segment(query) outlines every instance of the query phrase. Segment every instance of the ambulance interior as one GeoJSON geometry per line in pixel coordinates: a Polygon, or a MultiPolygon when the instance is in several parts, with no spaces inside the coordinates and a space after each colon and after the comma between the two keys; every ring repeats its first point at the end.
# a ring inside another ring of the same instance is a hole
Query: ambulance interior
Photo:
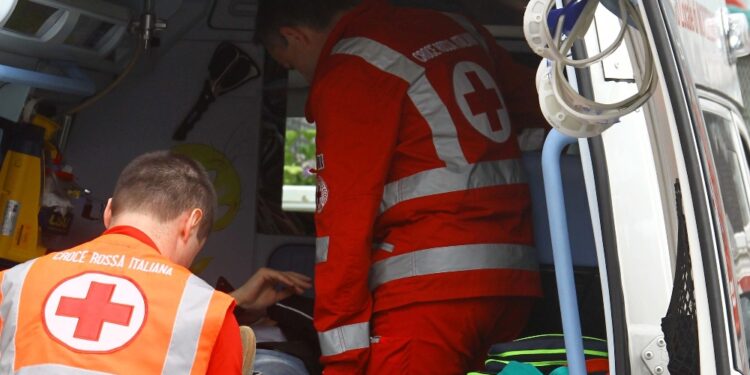
{"type": "MultiPolygon", "coordinates": [[[[197,159],[210,171],[219,195],[220,212],[209,240],[191,270],[214,286],[240,285],[261,266],[312,274],[315,260],[313,214],[315,207],[314,178],[305,172],[314,165],[314,126],[304,121],[304,105],[307,93],[306,83],[271,60],[252,40],[256,0],[2,0],[0,4],[0,109],[3,156],[14,141],[15,129],[31,122],[47,128],[47,141],[38,134],[23,139],[43,151],[45,169],[29,168],[20,175],[0,174],[5,196],[0,194],[0,207],[7,216],[8,190],[38,191],[42,198],[19,204],[41,210],[38,246],[33,242],[34,230],[18,224],[14,233],[5,234],[11,241],[0,241],[0,256],[8,266],[48,251],[61,250],[102,233],[101,213],[119,172],[130,159],[152,149],[173,149],[197,159]],[[183,140],[175,140],[175,132],[198,103],[207,107],[183,140]],[[221,85],[218,97],[199,100],[207,80],[237,68],[221,85]],[[219,65],[212,61],[218,46],[225,42],[240,49],[229,48],[219,65]],[[135,46],[147,37],[149,49],[141,50],[135,46]]],[[[591,217],[579,152],[574,145],[564,153],[562,164],[566,204],[583,335],[606,339],[605,316],[591,217]]],[[[536,306],[524,335],[562,333],[541,170],[541,152],[545,124],[536,124],[522,136],[523,157],[533,198],[534,229],[546,296],[536,306]]],[[[535,70],[539,60],[526,45],[521,27],[525,0],[398,0],[393,3],[463,13],[481,22],[518,61],[535,70]]],[[[607,190],[603,183],[599,188],[602,222],[606,221],[607,190]]]]}

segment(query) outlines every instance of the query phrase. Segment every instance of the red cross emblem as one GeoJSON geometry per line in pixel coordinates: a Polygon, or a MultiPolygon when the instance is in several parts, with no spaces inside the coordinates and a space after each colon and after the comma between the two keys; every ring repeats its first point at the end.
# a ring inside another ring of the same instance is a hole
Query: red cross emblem
{"type": "Polygon", "coordinates": [[[145,322],[147,309],[145,297],[139,286],[129,278],[94,272],[89,272],[65,280],[50,292],[45,303],[43,321],[47,332],[58,342],[77,351],[95,353],[110,352],[122,348],[137,335],[145,322]]]}
{"type": "Polygon", "coordinates": [[[482,114],[486,114],[490,122],[490,128],[494,131],[502,131],[502,125],[498,111],[503,109],[503,105],[494,87],[486,88],[480,78],[476,71],[468,71],[466,76],[475,91],[464,95],[472,114],[475,116],[482,114]]]}
{"type": "Polygon", "coordinates": [[[480,65],[469,61],[464,61],[456,64],[453,73],[453,80],[455,97],[461,111],[473,128],[492,141],[499,143],[505,142],[510,135],[510,119],[501,95],[494,78],[489,72],[480,65]]]}
{"type": "Polygon", "coordinates": [[[85,299],[66,297],[61,297],[56,314],[59,316],[78,318],[78,322],[75,329],[74,337],[86,340],[98,341],[100,337],[103,326],[105,322],[119,325],[128,326],[130,322],[134,306],[110,302],[116,286],[117,285],[92,282],[85,299]]]}

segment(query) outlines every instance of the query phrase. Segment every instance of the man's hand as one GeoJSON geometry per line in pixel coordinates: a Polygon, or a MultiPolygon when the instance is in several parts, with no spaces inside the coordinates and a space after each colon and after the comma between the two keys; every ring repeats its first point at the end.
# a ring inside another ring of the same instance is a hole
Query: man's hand
{"type": "Polygon", "coordinates": [[[266,268],[261,268],[243,285],[230,294],[241,308],[259,316],[263,314],[266,308],[294,294],[302,294],[304,291],[312,286],[310,278],[304,275],[293,272],[283,272],[266,268]]]}

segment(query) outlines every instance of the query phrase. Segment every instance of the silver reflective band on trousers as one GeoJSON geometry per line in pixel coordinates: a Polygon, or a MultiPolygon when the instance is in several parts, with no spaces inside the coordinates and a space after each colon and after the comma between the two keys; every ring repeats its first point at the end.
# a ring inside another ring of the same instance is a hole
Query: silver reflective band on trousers
{"type": "Polygon", "coordinates": [[[322,356],[331,356],[340,354],[351,350],[368,348],[370,344],[370,333],[369,322],[347,325],[343,326],[323,332],[318,333],[319,340],[321,347],[322,356]]]}
{"type": "Polygon", "coordinates": [[[450,272],[477,270],[517,270],[536,271],[538,267],[534,248],[529,246],[508,244],[471,244],[436,248],[417,251],[385,259],[376,263],[372,267],[370,277],[370,289],[374,290],[381,285],[393,281],[411,277],[431,275],[450,272]]]}

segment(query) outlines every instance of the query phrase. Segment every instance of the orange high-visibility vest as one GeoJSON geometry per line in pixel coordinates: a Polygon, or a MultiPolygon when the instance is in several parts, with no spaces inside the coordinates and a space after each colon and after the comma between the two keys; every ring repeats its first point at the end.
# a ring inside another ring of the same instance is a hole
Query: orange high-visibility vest
{"type": "Polygon", "coordinates": [[[70,250],[48,255],[19,265],[0,274],[2,330],[0,334],[0,374],[205,374],[214,345],[227,313],[233,302],[230,296],[216,291],[185,268],[169,261],[154,249],[135,238],[121,234],[107,234],[70,250]]]}

